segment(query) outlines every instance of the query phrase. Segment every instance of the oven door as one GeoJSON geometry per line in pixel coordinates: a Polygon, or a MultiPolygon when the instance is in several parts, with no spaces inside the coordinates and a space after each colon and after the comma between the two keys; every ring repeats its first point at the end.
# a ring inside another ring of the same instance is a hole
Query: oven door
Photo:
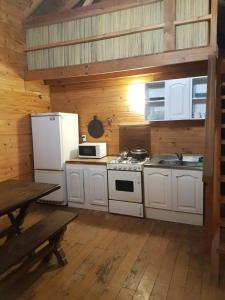
{"type": "Polygon", "coordinates": [[[116,171],[110,170],[109,169],[108,174],[109,199],[116,200],[131,202],[143,203],[142,202],[142,179],[141,172],[123,171],[116,171]]]}

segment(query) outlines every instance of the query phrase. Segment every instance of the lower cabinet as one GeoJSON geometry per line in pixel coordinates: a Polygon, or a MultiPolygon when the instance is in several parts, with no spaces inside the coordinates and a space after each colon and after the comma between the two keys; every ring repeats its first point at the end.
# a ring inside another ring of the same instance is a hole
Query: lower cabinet
{"type": "Polygon", "coordinates": [[[67,184],[68,202],[83,204],[85,203],[84,188],[84,170],[80,169],[76,169],[69,166],[68,165],[66,169],[67,175],[67,184]]]}
{"type": "Polygon", "coordinates": [[[150,168],[146,167],[144,170],[144,179],[145,201],[145,211],[147,217],[151,218],[197,225],[203,225],[203,191],[202,172],[198,170],[185,170],[154,168],[150,168]]]}
{"type": "Polygon", "coordinates": [[[164,209],[170,209],[172,208],[171,185],[171,170],[167,169],[153,168],[145,168],[144,174],[144,178],[145,200],[145,206],[150,207],[164,209]]]}
{"type": "Polygon", "coordinates": [[[68,206],[73,207],[91,209],[97,210],[108,211],[108,203],[107,180],[107,173],[106,166],[93,165],[71,164],[66,164],[67,182],[68,206]]]}
{"type": "Polygon", "coordinates": [[[178,170],[172,170],[172,193],[173,209],[177,211],[185,212],[190,213],[203,214],[203,191],[202,172],[198,171],[178,170]]]}

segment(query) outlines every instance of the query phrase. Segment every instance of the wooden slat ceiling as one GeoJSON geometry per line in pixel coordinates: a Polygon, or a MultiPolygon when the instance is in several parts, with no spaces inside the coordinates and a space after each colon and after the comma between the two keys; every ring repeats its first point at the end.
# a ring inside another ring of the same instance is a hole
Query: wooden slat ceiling
{"type": "Polygon", "coordinates": [[[58,13],[66,11],[73,9],[77,7],[85,7],[99,2],[102,0],[29,0],[27,6],[25,16],[27,18],[31,16],[39,16],[45,14],[51,14],[58,13]]]}

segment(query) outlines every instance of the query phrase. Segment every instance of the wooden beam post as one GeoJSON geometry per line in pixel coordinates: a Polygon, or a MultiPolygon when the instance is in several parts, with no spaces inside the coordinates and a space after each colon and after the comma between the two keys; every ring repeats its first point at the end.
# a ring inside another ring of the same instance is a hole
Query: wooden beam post
{"type": "Polygon", "coordinates": [[[164,32],[164,51],[172,51],[176,49],[175,38],[176,33],[175,32],[175,24],[174,24],[176,16],[176,5],[175,0],[164,0],[164,25],[165,23],[164,32]]]}
{"type": "Polygon", "coordinates": [[[218,251],[220,244],[220,203],[221,199],[220,187],[221,169],[220,165],[221,161],[221,111],[220,88],[220,67],[221,63],[215,54],[210,56],[209,55],[208,68],[208,99],[207,103],[206,126],[205,158],[204,165],[204,169],[205,195],[205,212],[204,210],[205,215],[204,234],[206,247],[211,250],[211,274],[214,281],[218,282],[219,277],[220,255],[218,251]]]}
{"type": "Polygon", "coordinates": [[[215,55],[210,55],[208,62],[208,90],[206,116],[206,127],[205,142],[204,165],[203,173],[204,189],[204,217],[205,215],[204,224],[204,248],[205,252],[210,253],[211,249],[212,237],[212,217],[213,195],[213,180],[214,158],[214,144],[215,132],[215,128],[216,104],[216,63],[217,59],[215,55]]]}
{"type": "Polygon", "coordinates": [[[218,15],[218,0],[211,0],[211,13],[212,17],[210,27],[210,46],[216,49],[217,49],[217,33],[218,15]]]}

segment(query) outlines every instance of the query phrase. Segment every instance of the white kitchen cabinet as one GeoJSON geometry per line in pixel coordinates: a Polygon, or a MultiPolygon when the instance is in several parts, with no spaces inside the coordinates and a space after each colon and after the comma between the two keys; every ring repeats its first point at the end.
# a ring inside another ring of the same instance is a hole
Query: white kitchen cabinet
{"type": "Polygon", "coordinates": [[[98,210],[108,211],[108,200],[107,177],[107,173],[106,166],[95,165],[79,164],[66,164],[67,179],[68,201],[68,207],[74,207],[98,210]]]}
{"type": "Polygon", "coordinates": [[[165,100],[166,112],[166,119],[169,120],[180,120],[189,119],[191,118],[190,111],[190,78],[186,78],[182,79],[168,80],[165,83],[165,96],[166,102],[165,100]]]}
{"type": "Polygon", "coordinates": [[[67,171],[67,183],[68,197],[68,201],[71,202],[75,203],[84,204],[85,203],[84,194],[84,172],[82,169],[72,168],[68,168],[67,171]]]}
{"type": "Polygon", "coordinates": [[[202,172],[197,171],[183,170],[172,170],[172,188],[173,210],[177,211],[189,213],[203,214],[203,191],[202,172]]]}
{"type": "Polygon", "coordinates": [[[153,168],[145,168],[144,171],[144,179],[145,201],[145,205],[146,207],[150,207],[164,209],[171,209],[172,207],[171,197],[172,193],[171,184],[171,170],[169,169],[153,168]]]}
{"type": "Polygon", "coordinates": [[[154,121],[182,120],[205,119],[206,106],[207,90],[207,76],[200,76],[202,77],[185,78],[162,81],[158,81],[152,82],[146,84],[145,114],[145,120],[154,121]]]}
{"type": "Polygon", "coordinates": [[[196,77],[191,79],[191,104],[190,108],[191,112],[191,118],[194,119],[205,119],[206,113],[207,90],[207,79],[209,79],[205,76],[206,77],[196,77]]]}
{"type": "Polygon", "coordinates": [[[84,188],[89,188],[88,193],[86,192],[88,198],[87,200],[90,205],[108,206],[108,201],[107,180],[107,171],[102,169],[95,169],[93,165],[93,167],[87,171],[87,180],[84,182],[88,182],[87,187],[84,188]]]}
{"type": "Polygon", "coordinates": [[[159,82],[154,82],[146,84],[146,92],[145,111],[145,119],[154,121],[165,120],[165,81],[161,81],[159,82]]]}
{"type": "Polygon", "coordinates": [[[144,180],[145,202],[145,214],[147,218],[150,218],[168,221],[182,223],[197,225],[203,225],[203,192],[202,171],[197,170],[175,169],[152,168],[146,167],[144,169],[144,180]]]}

